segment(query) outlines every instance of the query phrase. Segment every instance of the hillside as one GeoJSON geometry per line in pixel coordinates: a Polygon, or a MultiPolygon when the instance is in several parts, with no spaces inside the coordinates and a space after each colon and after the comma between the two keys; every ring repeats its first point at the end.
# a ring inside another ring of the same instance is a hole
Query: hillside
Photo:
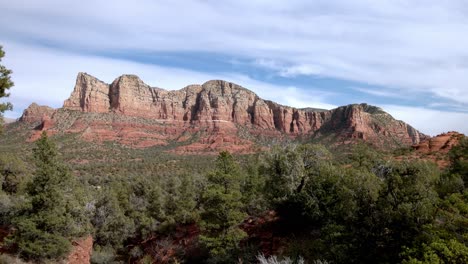
{"type": "Polygon", "coordinates": [[[108,142],[115,142],[135,148],[164,147],[165,150],[179,154],[198,153],[216,153],[222,150],[228,150],[235,153],[252,153],[275,142],[282,142],[294,140],[305,141],[322,141],[328,144],[347,144],[354,141],[363,140],[381,148],[392,148],[417,144],[428,137],[406,123],[396,120],[380,108],[364,104],[354,104],[327,110],[309,108],[299,109],[278,104],[261,98],[251,91],[233,83],[214,79],[201,85],[190,85],[180,90],[172,91],[151,87],[134,75],[122,75],[109,85],[86,73],[79,73],[71,96],[64,103],[62,108],[56,109],[33,104],[25,111],[18,123],[31,130],[27,141],[34,141],[43,130],[51,134],[76,134],[80,140],[99,143],[108,142]]]}
{"type": "MultiPolygon", "coordinates": [[[[394,119],[380,108],[364,104],[355,104],[328,110],[309,108],[299,109],[264,100],[245,88],[225,81],[212,81],[172,91],[149,87],[134,75],[123,75],[109,85],[87,74],[79,73],[73,93],[59,110],[31,103],[18,121],[7,125],[0,140],[0,162],[3,178],[2,189],[5,209],[0,217],[4,226],[0,249],[5,253],[0,261],[8,263],[22,259],[36,261],[91,263],[226,263],[241,260],[245,263],[258,263],[262,258],[305,259],[306,263],[394,263],[414,259],[424,259],[427,249],[419,246],[440,241],[448,245],[448,251],[467,246],[457,238],[466,231],[445,225],[446,216],[455,219],[454,226],[465,226],[466,222],[466,141],[464,135],[453,132],[430,138],[403,122],[394,119]],[[437,237],[442,229],[448,237],[437,237]],[[218,156],[199,155],[220,152],[218,156]],[[439,167],[426,160],[436,161],[439,167]],[[49,239],[50,230],[56,233],[49,239]]],[[[465,257],[462,253],[444,255],[437,251],[437,257],[451,259],[465,257]]]]}

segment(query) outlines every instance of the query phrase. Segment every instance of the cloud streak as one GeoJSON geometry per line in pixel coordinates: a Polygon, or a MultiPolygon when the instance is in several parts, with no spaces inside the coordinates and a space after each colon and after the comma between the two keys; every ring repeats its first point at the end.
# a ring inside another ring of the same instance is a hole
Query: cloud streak
{"type": "Polygon", "coordinates": [[[231,0],[222,1],[206,0],[140,0],[132,3],[121,0],[109,2],[104,0],[69,2],[54,0],[35,1],[31,0],[0,1],[2,12],[0,34],[0,40],[7,50],[7,58],[13,53],[15,57],[10,62],[17,75],[19,89],[25,89],[22,100],[27,101],[29,95],[43,101],[61,101],[65,96],[62,91],[52,90],[69,86],[77,70],[90,72],[107,81],[122,73],[136,73],[149,83],[176,89],[192,82],[202,82],[208,79],[225,78],[237,82],[257,91],[262,97],[297,106],[305,106],[311,103],[328,108],[336,105],[332,96],[322,93],[315,95],[318,89],[304,88],[312,85],[296,85],[296,81],[303,77],[329,78],[361,83],[363,86],[346,86],[341,89],[362,88],[354,91],[366,101],[368,95],[386,98],[411,96],[415,102],[419,100],[417,108],[442,113],[460,112],[452,115],[459,121],[450,123],[450,129],[465,129],[460,123],[467,122],[463,113],[468,113],[468,48],[468,19],[468,2],[461,0],[416,0],[412,1],[332,0],[301,1],[231,0]],[[204,71],[193,66],[173,67],[135,60],[135,54],[150,54],[167,52],[205,54],[207,65],[214,54],[220,54],[233,61],[241,61],[252,73],[241,73],[230,70],[204,71]],[[283,87],[267,81],[271,76],[291,81],[283,87]],[[36,93],[33,88],[56,92],[52,97],[36,93]],[[41,78],[57,71],[59,81],[41,78]],[[27,58],[47,59],[47,63],[41,67],[39,63],[27,58]],[[42,58],[38,55],[40,47],[49,47],[42,58]],[[258,70],[268,72],[262,79],[255,75],[258,70]],[[32,82],[36,77],[44,83],[41,87],[32,82]],[[377,91],[365,87],[380,87],[377,91]],[[130,54],[125,59],[120,54],[130,54]]]}
{"type": "Polygon", "coordinates": [[[133,73],[138,75],[142,80],[152,86],[159,87],[169,90],[175,90],[180,89],[190,84],[201,84],[212,79],[222,79],[231,81],[241,85],[257,93],[260,97],[287,105],[293,105],[299,107],[311,107],[331,109],[337,106],[324,102],[325,98],[331,94],[327,93],[309,93],[302,89],[293,86],[287,87],[280,86],[255,80],[248,76],[230,73],[210,74],[177,68],[131,62],[124,60],[104,58],[93,56],[84,56],[56,51],[52,49],[21,45],[7,42],[7,47],[13,47],[8,50],[8,55],[5,59],[5,64],[14,70],[12,77],[15,82],[14,91],[8,99],[15,105],[15,112],[7,112],[5,116],[18,117],[24,108],[33,102],[60,108],[65,99],[69,97],[73,89],[75,77],[78,72],[86,72],[110,84],[119,75],[133,73]]]}
{"type": "Polygon", "coordinates": [[[396,105],[383,105],[382,107],[395,118],[402,120],[410,124],[414,127],[425,133],[433,136],[444,132],[448,132],[448,130],[443,128],[457,128],[458,131],[467,135],[468,133],[468,122],[462,122],[468,120],[468,113],[458,113],[434,110],[424,108],[400,106],[396,105]],[[437,123],[437,127],[433,125],[437,123]]]}

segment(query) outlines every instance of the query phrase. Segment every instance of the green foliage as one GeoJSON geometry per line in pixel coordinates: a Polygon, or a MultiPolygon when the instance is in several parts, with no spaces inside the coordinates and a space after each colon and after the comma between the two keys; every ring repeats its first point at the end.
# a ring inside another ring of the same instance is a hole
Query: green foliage
{"type": "Polygon", "coordinates": [[[93,225],[96,230],[95,235],[95,240],[98,245],[112,246],[116,248],[120,248],[124,240],[133,235],[135,231],[134,221],[125,215],[125,211],[120,206],[117,193],[111,189],[105,188],[95,206],[96,210],[92,222],[93,225]]]}
{"type": "Polygon", "coordinates": [[[463,193],[454,193],[442,200],[438,209],[436,216],[436,221],[430,224],[424,226],[424,233],[418,237],[411,246],[405,248],[402,254],[406,263],[468,263],[468,190],[463,193]]]}
{"type": "Polygon", "coordinates": [[[244,173],[245,176],[241,184],[242,199],[242,203],[244,204],[246,212],[250,215],[258,215],[264,212],[268,208],[268,204],[265,198],[264,192],[265,186],[265,177],[259,173],[259,167],[260,157],[256,155],[249,158],[244,173]]]}
{"type": "Polygon", "coordinates": [[[399,226],[411,225],[415,228],[421,225],[431,221],[433,215],[436,209],[437,200],[438,196],[435,190],[435,187],[440,175],[437,167],[433,164],[425,162],[401,162],[403,163],[392,164],[388,167],[378,168],[383,172],[378,174],[385,180],[385,187],[381,195],[380,204],[381,209],[387,218],[399,226]]]}
{"type": "Polygon", "coordinates": [[[206,189],[202,195],[202,202],[203,210],[201,214],[201,226],[203,231],[200,240],[209,251],[213,261],[218,262],[223,262],[228,261],[231,256],[239,247],[239,242],[246,237],[245,232],[240,229],[239,225],[247,215],[243,211],[241,187],[242,177],[240,173],[240,169],[231,155],[227,152],[221,152],[216,160],[216,169],[208,175],[208,183],[206,189]]]}
{"type": "Polygon", "coordinates": [[[361,142],[357,144],[351,149],[351,155],[350,153],[349,157],[354,168],[363,168],[368,170],[372,168],[377,164],[378,164],[381,159],[381,154],[380,154],[374,149],[369,145],[363,142],[361,142]]]}
{"type": "Polygon", "coordinates": [[[24,162],[17,157],[11,154],[4,154],[0,156],[0,178],[1,190],[9,194],[22,193],[26,186],[26,182],[30,177],[28,168],[24,162]]]}
{"type": "MultiPolygon", "coordinates": [[[[4,65],[0,65],[0,98],[7,97],[9,96],[8,90],[15,84],[11,81],[10,75],[12,74],[12,71],[6,68],[4,65]]],[[[8,110],[12,110],[12,106],[11,103],[0,103],[0,122],[3,122],[3,113],[8,110]]],[[[0,63],[2,59],[4,57],[5,53],[2,46],[0,46],[0,63]]]]}
{"type": "Polygon", "coordinates": [[[310,259],[326,259],[335,263],[351,263],[374,262],[378,259],[382,263],[393,263],[401,261],[400,253],[403,247],[408,246],[426,231],[423,227],[436,222],[437,209],[440,201],[437,191],[440,181],[440,172],[434,164],[425,162],[384,162],[377,153],[365,145],[356,145],[348,157],[352,166],[333,163],[334,158],[323,147],[311,145],[297,147],[290,147],[283,149],[276,149],[265,155],[260,171],[266,178],[266,194],[283,221],[283,226],[293,232],[309,232],[320,235],[307,238],[298,246],[295,254],[303,255],[310,259]]]}
{"type": "Polygon", "coordinates": [[[280,204],[290,197],[302,192],[304,188],[313,177],[320,174],[321,169],[331,164],[330,160],[331,154],[327,149],[320,145],[304,145],[302,146],[289,146],[285,148],[276,148],[265,155],[264,160],[259,169],[262,176],[266,178],[265,193],[272,204],[280,204]]]}
{"type": "Polygon", "coordinates": [[[104,186],[96,185],[96,198],[94,202],[94,214],[91,219],[95,230],[95,244],[104,247],[111,247],[117,250],[123,249],[127,241],[145,239],[155,233],[169,233],[178,225],[191,223],[198,220],[198,213],[196,209],[199,192],[195,190],[202,189],[203,183],[194,176],[182,175],[183,176],[166,178],[133,176],[123,177],[115,177],[106,182],[104,186]]]}
{"type": "Polygon", "coordinates": [[[305,220],[320,221],[326,213],[336,209],[329,206],[344,198],[339,196],[333,197],[329,196],[329,188],[334,189],[344,179],[342,173],[344,172],[331,164],[331,154],[325,147],[318,145],[305,145],[298,147],[288,147],[284,149],[276,149],[267,154],[263,164],[260,166],[260,172],[266,179],[266,183],[265,194],[272,205],[277,209],[280,214],[288,215],[287,219],[292,222],[305,220]]]}
{"type": "Polygon", "coordinates": [[[465,136],[460,140],[458,145],[453,147],[450,152],[449,155],[451,163],[451,166],[450,171],[452,174],[456,174],[460,175],[466,185],[468,182],[468,137],[465,136]]]}
{"type": "Polygon", "coordinates": [[[119,263],[123,263],[115,260],[118,258],[116,257],[116,253],[114,249],[110,247],[100,247],[98,246],[93,250],[91,258],[91,263],[94,264],[104,264],[119,263]]]}
{"type": "Polygon", "coordinates": [[[16,215],[21,206],[25,201],[24,193],[27,182],[30,178],[30,173],[25,163],[17,157],[10,153],[0,155],[0,187],[1,185],[0,194],[0,224],[8,226],[11,222],[12,217],[16,215]]]}
{"type": "Polygon", "coordinates": [[[441,197],[442,198],[443,198],[453,193],[459,192],[459,193],[463,192],[464,188],[464,182],[462,178],[459,174],[453,174],[449,172],[447,173],[442,174],[439,182],[437,186],[437,191],[441,197]]]}
{"type": "Polygon", "coordinates": [[[302,169],[300,165],[301,159],[293,147],[279,148],[277,147],[264,155],[264,160],[259,169],[261,174],[266,178],[265,191],[267,198],[272,204],[279,203],[283,201],[297,189],[303,176],[302,169]]]}
{"type": "Polygon", "coordinates": [[[36,167],[32,181],[27,187],[27,192],[28,202],[24,204],[12,222],[16,229],[10,242],[17,244],[21,255],[26,258],[31,259],[58,258],[67,253],[71,246],[70,239],[86,234],[89,229],[88,222],[85,212],[85,203],[80,196],[80,188],[71,176],[67,168],[59,160],[56,148],[53,142],[50,141],[44,132],[41,137],[37,142],[33,151],[36,167]]]}
{"type": "Polygon", "coordinates": [[[443,174],[436,189],[440,197],[436,212],[432,222],[423,226],[423,231],[411,245],[405,248],[402,254],[405,263],[468,263],[468,191],[464,185],[468,171],[467,161],[468,155],[467,141],[466,137],[460,140],[459,145],[451,149],[449,153],[451,164],[447,171],[443,174]]]}
{"type": "MultiPolygon", "coordinates": [[[[294,261],[302,255],[309,264],[319,259],[324,263],[466,263],[468,232],[468,193],[464,184],[466,175],[466,142],[451,151],[451,167],[441,175],[435,164],[415,161],[395,161],[376,152],[365,144],[354,145],[346,151],[333,155],[323,146],[310,144],[276,147],[266,153],[234,157],[226,152],[220,153],[211,172],[206,170],[214,162],[206,157],[186,156],[176,157],[170,154],[162,153],[160,149],[135,150],[108,144],[104,149],[89,147],[89,157],[99,161],[70,163],[76,179],[60,160],[56,149],[50,141],[40,138],[33,153],[36,164],[32,183],[28,173],[31,169],[18,158],[0,155],[0,170],[3,189],[0,193],[0,212],[2,224],[12,226],[17,230],[11,240],[19,246],[22,256],[35,259],[56,257],[67,250],[66,244],[86,227],[87,219],[92,222],[94,243],[93,263],[110,263],[125,260],[143,263],[158,261],[159,253],[174,250],[179,260],[191,262],[233,263],[240,259],[245,263],[254,262],[262,241],[255,235],[248,240],[239,225],[250,215],[253,221],[241,225],[249,229],[265,220],[266,211],[275,210],[280,222],[266,222],[259,230],[273,233],[286,247],[283,253],[294,261]],[[195,231],[198,224],[201,232],[197,243],[191,243],[183,237],[195,231]],[[118,152],[121,157],[108,156],[109,151],[118,152]],[[187,248],[172,244],[187,243],[187,248]]],[[[75,155],[73,151],[68,150],[63,153],[69,159],[75,155]]],[[[66,142],[74,145],[74,138],[66,138],[66,142]]]]}
{"type": "Polygon", "coordinates": [[[167,193],[165,196],[165,210],[168,219],[167,220],[174,223],[186,224],[198,220],[198,216],[195,209],[196,209],[197,201],[199,198],[195,188],[201,187],[193,178],[187,175],[183,175],[179,178],[169,178],[167,185],[165,189],[167,193]]]}

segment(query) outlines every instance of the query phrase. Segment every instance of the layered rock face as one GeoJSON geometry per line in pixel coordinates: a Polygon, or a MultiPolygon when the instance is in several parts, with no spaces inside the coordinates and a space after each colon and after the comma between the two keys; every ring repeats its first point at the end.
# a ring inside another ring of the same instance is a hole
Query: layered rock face
{"type": "Polygon", "coordinates": [[[399,159],[420,160],[429,160],[437,164],[440,168],[444,168],[450,165],[450,159],[448,153],[454,146],[458,145],[460,141],[465,137],[465,135],[457,132],[452,131],[446,133],[440,134],[434,137],[425,139],[418,144],[412,146],[411,151],[400,156],[399,159]]]}
{"type": "Polygon", "coordinates": [[[96,112],[100,113],[104,112],[108,112],[110,108],[109,95],[109,85],[85,73],[79,73],[76,80],[76,84],[73,92],[69,99],[64,102],[64,108],[75,110],[80,110],[88,112],[96,112]]]}
{"type": "MultiPolygon", "coordinates": [[[[253,92],[233,83],[220,80],[209,81],[201,85],[190,85],[180,90],[172,91],[151,87],[134,75],[122,75],[109,85],[86,73],[79,73],[74,90],[69,98],[64,103],[63,110],[86,113],[114,115],[112,123],[118,122],[114,116],[138,118],[161,123],[156,126],[169,126],[173,128],[171,140],[180,140],[182,134],[204,131],[206,135],[193,144],[192,148],[198,144],[235,145],[245,145],[250,147],[253,143],[238,137],[239,127],[254,135],[264,134],[275,137],[285,136],[289,138],[303,136],[316,138],[332,134],[344,139],[362,139],[378,144],[388,141],[405,145],[418,144],[425,136],[403,122],[395,120],[388,114],[378,108],[364,104],[345,106],[330,110],[297,109],[261,99],[253,92]]],[[[25,113],[25,121],[41,114],[25,113]]]]}
{"type": "Polygon", "coordinates": [[[423,141],[419,144],[413,146],[413,149],[422,154],[441,153],[448,153],[450,149],[454,146],[456,146],[459,142],[464,136],[463,134],[453,131],[444,133],[423,141]]]}

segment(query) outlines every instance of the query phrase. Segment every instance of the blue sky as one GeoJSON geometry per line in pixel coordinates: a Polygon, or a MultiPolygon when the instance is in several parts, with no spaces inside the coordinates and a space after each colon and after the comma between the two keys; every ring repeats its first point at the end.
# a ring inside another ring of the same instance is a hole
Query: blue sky
{"type": "Polygon", "coordinates": [[[108,82],[125,73],[137,74],[149,85],[173,90],[212,79],[223,79],[237,83],[255,92],[261,97],[296,107],[313,107],[330,109],[342,105],[364,102],[379,106],[398,119],[404,120],[423,132],[432,135],[455,129],[468,135],[468,23],[468,1],[344,0],[288,1],[244,0],[230,1],[155,0],[117,1],[0,0],[1,15],[0,42],[6,52],[3,64],[12,69],[15,83],[9,99],[14,105],[14,111],[4,114],[8,117],[18,117],[31,102],[59,107],[72,91],[76,75],[81,70],[108,82]]]}

